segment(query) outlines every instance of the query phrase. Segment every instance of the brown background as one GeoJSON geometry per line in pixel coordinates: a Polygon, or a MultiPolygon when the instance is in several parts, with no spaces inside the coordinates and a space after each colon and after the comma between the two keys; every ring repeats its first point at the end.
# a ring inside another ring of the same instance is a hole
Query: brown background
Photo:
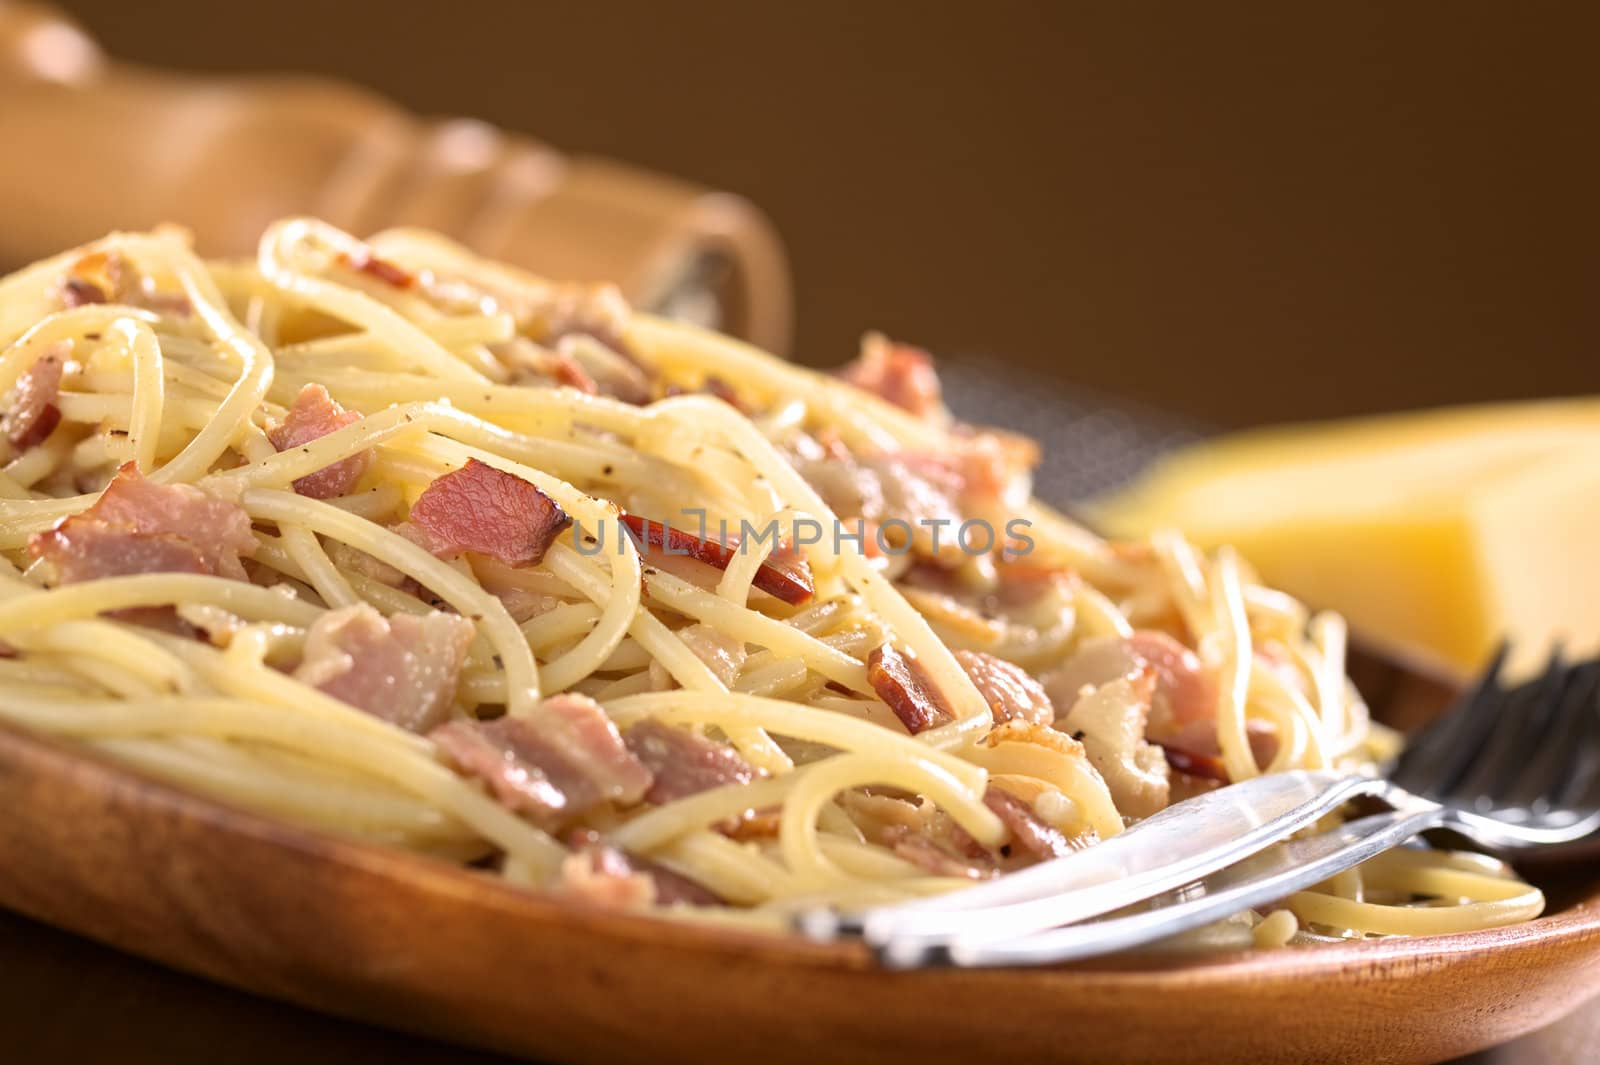
{"type": "MultiPolygon", "coordinates": [[[[959,358],[1004,360],[1227,425],[1492,397],[1600,390],[1600,215],[1597,210],[1595,23],[1582,5],[1487,4],[1278,6],[850,3],[678,5],[284,0],[252,5],[207,0],[80,0],[66,5],[117,56],[196,71],[299,70],[357,79],[421,112],[474,114],[570,150],[608,154],[747,194],[771,213],[789,243],[797,282],[800,357],[826,363],[847,356],[859,331],[875,325],[959,358]]],[[[0,914],[0,976],[11,976],[0,1015],[18,1060],[488,1061],[234,995],[0,914]]],[[[1494,1061],[1560,1061],[1592,1037],[1592,1021],[1499,1055],[1494,1061]]]]}
{"type": "Polygon", "coordinates": [[[114,55],[193,70],[301,70],[357,79],[421,112],[474,114],[570,150],[608,154],[744,193],[769,210],[788,241],[796,274],[801,359],[831,363],[849,354],[860,331],[875,325],[955,357],[1005,359],[1226,425],[1482,398],[1599,390],[1600,154],[1595,149],[1599,23],[1588,4],[1200,4],[848,3],[683,5],[285,0],[251,5],[202,0],[80,0],[66,4],[114,55]]]}

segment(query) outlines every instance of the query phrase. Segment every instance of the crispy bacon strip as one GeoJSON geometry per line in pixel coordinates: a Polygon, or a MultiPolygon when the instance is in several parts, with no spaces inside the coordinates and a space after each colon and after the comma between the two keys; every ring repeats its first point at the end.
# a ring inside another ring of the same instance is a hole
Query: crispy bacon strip
{"type": "MultiPolygon", "coordinates": [[[[360,413],[346,410],[331,397],[323,385],[307,383],[298,393],[284,420],[268,431],[268,439],[280,453],[302,446],[361,420],[360,413]]],[[[297,493],[310,498],[327,499],[346,494],[355,486],[370,464],[373,452],[369,449],[295,480],[293,486],[297,493]]]]}
{"type": "Polygon", "coordinates": [[[574,831],[569,841],[573,854],[563,861],[558,891],[591,903],[609,906],[631,906],[687,904],[704,906],[720,904],[725,901],[701,885],[656,863],[627,853],[605,842],[592,829],[574,831]]]}
{"type": "Polygon", "coordinates": [[[549,365],[553,377],[558,383],[570,386],[590,395],[596,395],[600,393],[598,384],[572,355],[566,352],[558,351],[552,353],[549,365]]]}
{"type": "Polygon", "coordinates": [[[1219,692],[1216,678],[1204,668],[1197,654],[1166,634],[1156,630],[1139,630],[1126,640],[1127,647],[1155,670],[1157,691],[1171,716],[1178,724],[1214,720],[1219,692]]]}
{"type": "Polygon", "coordinates": [[[64,306],[69,309],[92,304],[104,304],[107,300],[106,293],[92,282],[70,276],[61,285],[61,299],[64,306]]]}
{"type": "Polygon", "coordinates": [[[653,775],[653,783],[644,796],[649,803],[663,804],[723,785],[748,783],[761,774],[730,746],[709,740],[689,730],[646,718],[629,728],[623,737],[627,747],[653,775]]]}
{"type": "Polygon", "coordinates": [[[954,852],[958,844],[945,843],[901,825],[895,825],[888,830],[884,841],[895,855],[936,876],[980,880],[993,877],[998,871],[991,857],[981,851],[975,856],[963,856],[954,852]]]}
{"type": "Polygon", "coordinates": [[[180,573],[207,574],[211,572],[200,549],[189,540],[169,534],[138,532],[81,516],[64,519],[56,527],[31,537],[28,547],[31,557],[47,561],[55,570],[57,582],[63,584],[148,573],[180,573]]]}
{"type": "MultiPolygon", "coordinates": [[[[1217,682],[1194,652],[1160,630],[1141,630],[1126,638],[1106,636],[1085,641],[1065,663],[1045,678],[1044,684],[1063,716],[1069,712],[1083,686],[1097,687],[1148,666],[1153,672],[1155,684],[1150,730],[1157,735],[1189,737],[1191,732],[1213,735],[1218,691],[1217,682]]],[[[1194,742],[1180,742],[1179,746],[1195,750],[1194,742]]]]}
{"type": "Polygon", "coordinates": [[[921,418],[927,418],[943,410],[942,389],[931,357],[927,352],[912,346],[893,342],[875,333],[865,339],[860,356],[838,372],[842,379],[889,402],[921,418]]]}
{"type": "Polygon", "coordinates": [[[189,316],[193,311],[186,296],[180,293],[164,292],[156,289],[150,277],[141,275],[116,251],[100,250],[82,256],[72,264],[55,294],[63,306],[67,309],[115,302],[141,306],[164,315],[189,316]]]}
{"type": "Polygon", "coordinates": [[[303,660],[294,675],[297,679],[377,717],[413,731],[423,732],[442,722],[455,695],[460,669],[476,629],[463,617],[436,611],[421,617],[402,614],[387,619],[366,603],[327,612],[315,621],[308,632],[303,660]]]}
{"type": "MultiPolygon", "coordinates": [[[[736,556],[739,546],[736,540],[730,545],[702,538],[674,527],[630,514],[622,514],[621,520],[642,550],[649,548],[692,558],[724,571],[736,556]]],[[[810,567],[799,554],[780,545],[760,566],[753,581],[755,587],[791,605],[800,605],[810,600],[814,593],[814,583],[810,567]]]]}
{"type": "Polygon", "coordinates": [[[1031,805],[1021,798],[1002,788],[990,785],[983,795],[984,804],[999,816],[1011,833],[1012,840],[1025,851],[1041,859],[1060,857],[1081,848],[1058,829],[1047,823],[1035,813],[1031,805]]]}
{"type": "Polygon", "coordinates": [[[1054,721],[1055,710],[1051,700],[1041,684],[1020,667],[990,654],[965,650],[955,650],[954,655],[989,706],[995,723],[1000,724],[1010,720],[1017,720],[1047,726],[1054,721]]]}
{"type": "Polygon", "coordinates": [[[73,263],[61,284],[60,298],[64,306],[70,308],[93,304],[103,304],[123,295],[128,286],[126,264],[120,255],[114,252],[98,251],[82,256],[73,263]]]}
{"type": "Polygon", "coordinates": [[[244,508],[190,485],[165,485],[145,479],[132,462],[123,465],[97,501],[81,514],[64,519],[55,528],[30,539],[29,550],[36,557],[50,556],[84,579],[149,571],[127,569],[138,560],[159,568],[154,571],[205,572],[240,580],[248,579],[239,557],[252,555],[258,546],[244,508]],[[197,556],[203,566],[197,571],[191,565],[197,556]]]}
{"type": "Polygon", "coordinates": [[[1186,775],[1228,783],[1230,778],[1220,756],[1198,753],[1157,741],[1154,742],[1162,749],[1170,767],[1175,771],[1186,775]]]}
{"type": "Polygon", "coordinates": [[[703,383],[705,392],[721,400],[742,413],[749,414],[751,409],[744,404],[733,385],[717,375],[708,375],[703,383]]]}
{"type": "Polygon", "coordinates": [[[955,715],[916,659],[904,655],[887,643],[873,650],[868,659],[868,679],[874,690],[898,717],[910,733],[915,734],[954,719],[955,715]]]}
{"type": "Polygon", "coordinates": [[[384,283],[400,289],[411,289],[418,284],[417,276],[404,268],[376,256],[370,248],[364,247],[357,255],[340,254],[337,259],[341,264],[354,271],[367,274],[384,283]]]}
{"type": "MultiPolygon", "coordinates": [[[[1197,740],[1198,730],[1186,730],[1189,736],[1176,739],[1162,739],[1150,738],[1150,742],[1161,748],[1172,770],[1189,776],[1231,784],[1231,779],[1217,749],[1214,731],[1197,740]],[[1196,750],[1196,746],[1205,746],[1211,750],[1196,750]],[[1186,739],[1194,745],[1185,745],[1186,739]]],[[[1275,731],[1264,722],[1252,720],[1247,722],[1246,731],[1252,754],[1258,765],[1269,765],[1277,753],[1279,740],[1275,731]]]]}
{"type": "Polygon", "coordinates": [[[463,720],[448,722],[428,734],[463,770],[485,780],[501,803],[552,831],[604,801],[630,806],[640,800],[653,784],[649,770],[626,748],[618,732],[599,704],[581,695],[560,694],[544,701],[534,719],[504,717],[487,722],[463,720]]]}
{"type": "Polygon", "coordinates": [[[17,379],[12,396],[10,409],[5,416],[6,435],[11,444],[19,450],[26,450],[43,442],[60,422],[61,413],[57,403],[64,366],[64,348],[57,346],[40,355],[17,379]]]}
{"type": "Polygon", "coordinates": [[[452,558],[467,551],[488,555],[510,566],[537,565],[559,534],[571,524],[571,519],[558,504],[535,485],[473,458],[463,467],[434,480],[411,508],[410,522],[428,551],[442,558],[452,558]]]}

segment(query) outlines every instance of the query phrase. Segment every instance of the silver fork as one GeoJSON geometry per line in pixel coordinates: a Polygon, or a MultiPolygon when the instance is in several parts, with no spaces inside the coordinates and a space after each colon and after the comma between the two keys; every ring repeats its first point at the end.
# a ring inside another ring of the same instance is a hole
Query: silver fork
{"type": "Polygon", "coordinates": [[[1573,666],[1557,658],[1537,680],[1509,689],[1500,684],[1503,648],[1473,690],[1452,712],[1417,736],[1387,779],[1331,773],[1292,773],[1261,777],[1175,806],[1102,844],[964,892],[868,912],[857,919],[816,912],[801,916],[799,927],[816,937],[860,932],[887,966],[904,968],[943,962],[965,965],[1038,964],[1079,958],[1147,943],[1282,898],[1433,828],[1448,827],[1489,848],[1504,851],[1553,848],[1590,838],[1600,827],[1600,661],[1573,666]],[[1361,794],[1375,796],[1393,809],[1263,853],[1361,794]],[[1084,924],[1077,923],[1174,891],[1151,910],[1084,924]]]}

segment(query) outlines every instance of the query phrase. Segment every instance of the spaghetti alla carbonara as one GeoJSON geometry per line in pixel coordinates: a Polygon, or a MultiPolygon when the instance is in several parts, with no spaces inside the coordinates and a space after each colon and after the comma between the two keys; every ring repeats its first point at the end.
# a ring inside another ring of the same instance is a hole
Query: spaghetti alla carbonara
{"type": "MultiPolygon", "coordinates": [[[[430,233],[392,230],[365,243],[315,220],[289,219],[267,230],[254,261],[200,261],[179,230],[117,234],[23,270],[0,283],[0,719],[75,742],[143,772],[272,816],[416,851],[585,901],[762,923],[820,903],[855,908],[943,892],[1090,845],[1196,791],[1287,768],[1369,764],[1395,749],[1344,674],[1344,624],[1266,588],[1230,550],[1201,554],[1175,533],[1109,544],[1030,498],[1031,443],[953,419],[925,353],[876,336],[835,376],[799,369],[713,333],[631,312],[612,287],[554,284],[475,257],[430,233]]],[[[1258,942],[1473,928],[1537,915],[1540,894],[1479,857],[1402,850],[1233,924],[1258,942]]]]}

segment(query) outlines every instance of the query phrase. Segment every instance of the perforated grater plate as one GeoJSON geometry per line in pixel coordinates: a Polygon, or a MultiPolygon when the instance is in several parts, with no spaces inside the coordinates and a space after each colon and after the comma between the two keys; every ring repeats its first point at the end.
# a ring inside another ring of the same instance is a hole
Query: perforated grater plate
{"type": "Polygon", "coordinates": [[[1041,446],[1042,460],[1035,479],[1035,493],[1047,503],[1070,510],[1074,504],[1127,482],[1157,456],[1204,436],[1200,425],[1163,412],[1060,381],[1033,379],[1013,368],[980,361],[948,359],[939,364],[946,400],[959,417],[980,425],[992,425],[1034,438],[1041,446]]]}

